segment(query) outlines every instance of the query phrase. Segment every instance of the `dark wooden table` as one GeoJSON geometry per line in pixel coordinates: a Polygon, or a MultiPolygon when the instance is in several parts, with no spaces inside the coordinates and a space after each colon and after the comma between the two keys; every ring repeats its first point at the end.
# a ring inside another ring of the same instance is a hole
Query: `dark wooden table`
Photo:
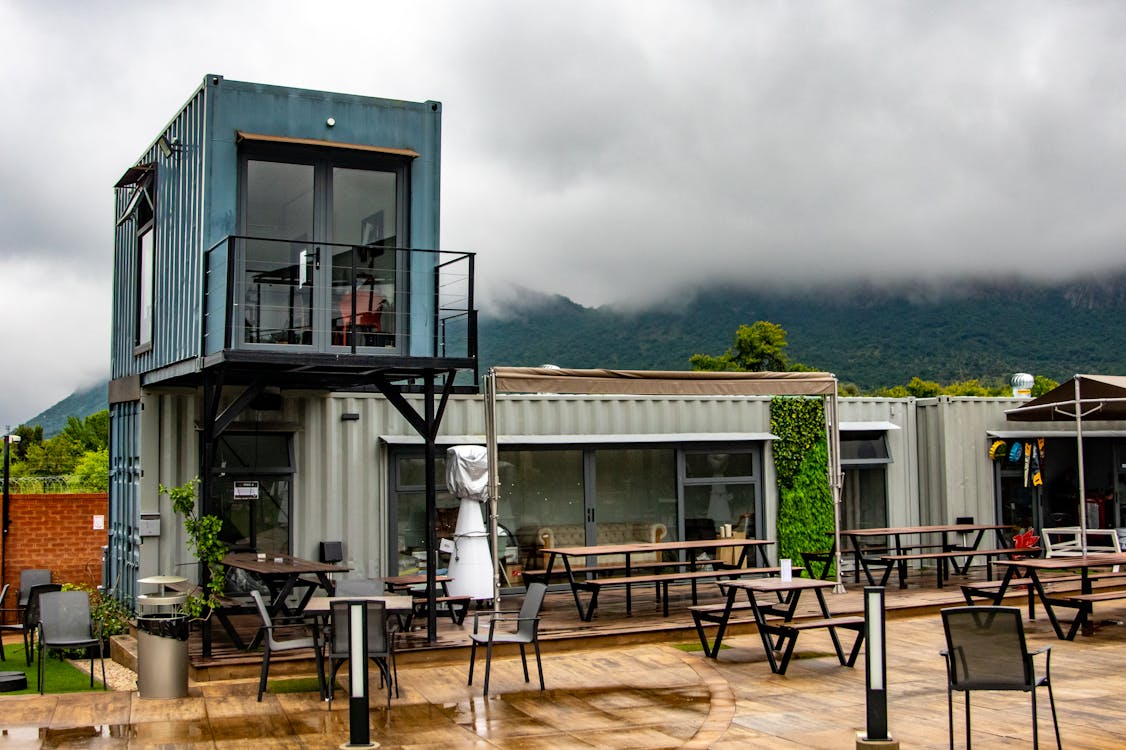
{"type": "Polygon", "coordinates": [[[696,608],[693,612],[697,632],[706,655],[714,659],[718,654],[740,591],[745,592],[772,671],[778,674],[784,674],[792,657],[798,635],[803,630],[818,628],[828,629],[839,661],[842,666],[853,666],[863,641],[863,617],[832,617],[823,592],[836,586],[834,581],[798,577],[787,580],[777,577],[739,580],[722,581],[717,583],[726,594],[725,606],[719,613],[705,614],[706,608],[696,608]],[[811,591],[815,593],[822,618],[795,623],[793,619],[803,591],[811,591]],[[845,654],[836,631],[837,627],[856,631],[857,635],[849,654],[845,654]],[[703,624],[705,620],[718,623],[718,631],[710,645],[703,624]],[[760,592],[776,596],[770,603],[760,602],[756,596],[760,592]],[[782,652],[781,661],[775,655],[776,651],[782,652]],[[781,621],[767,619],[781,616],[781,621]]]}
{"type": "Polygon", "coordinates": [[[222,561],[225,566],[243,570],[253,574],[263,581],[270,593],[269,610],[271,616],[298,614],[303,611],[318,586],[331,595],[336,590],[329,574],[349,572],[350,568],[340,565],[307,560],[286,554],[266,554],[262,560],[253,551],[227,554],[222,561]],[[306,589],[295,608],[291,610],[285,601],[299,584],[303,584],[306,589]],[[313,576],[318,584],[312,585],[311,580],[302,576],[313,576]]]}
{"type": "Polygon", "coordinates": [[[1126,564],[1126,552],[1047,558],[1032,558],[1017,560],[999,560],[994,563],[1007,569],[996,594],[995,604],[1001,602],[1013,578],[1026,577],[1040,601],[1058,638],[1064,640],[1072,640],[1083,624],[1088,621],[1089,609],[1076,600],[1060,596],[1052,596],[1045,590],[1044,585],[1052,582],[1050,578],[1041,579],[1040,573],[1044,571],[1065,571],[1079,569],[1081,573],[1080,595],[1089,595],[1093,593],[1092,569],[1126,564]],[[1076,615],[1068,631],[1063,630],[1056,611],[1059,607],[1076,609],[1076,615]]]}
{"type": "MultiPolygon", "coordinates": [[[[948,566],[952,565],[957,573],[963,575],[967,572],[973,556],[987,554],[979,549],[985,533],[992,530],[996,532],[998,549],[1009,547],[1001,532],[1011,526],[1000,524],[956,524],[947,524],[840,530],[839,535],[850,542],[855,568],[856,579],[859,580],[859,571],[863,571],[870,585],[885,585],[892,569],[898,568],[901,588],[906,588],[908,559],[933,559],[938,563],[937,584],[940,589],[948,575],[948,566]],[[865,553],[862,540],[883,537],[888,540],[883,553],[865,553]],[[873,576],[871,568],[875,564],[886,566],[879,582],[873,576]],[[972,539],[963,543],[951,539],[951,534],[972,535],[972,539]],[[965,563],[960,567],[954,557],[965,556],[965,563]],[[929,543],[922,538],[927,536],[938,537],[938,541],[929,543]],[[918,542],[907,542],[904,537],[920,537],[918,542]],[[931,552],[921,551],[927,549],[935,550],[931,552]]],[[[994,549],[993,556],[1001,554],[994,549]]]]}
{"type": "MultiPolygon", "coordinates": [[[[624,557],[624,565],[607,566],[603,572],[619,571],[624,573],[623,579],[633,578],[632,555],[657,552],[659,560],[663,552],[688,552],[687,562],[669,561],[668,566],[689,566],[689,572],[696,573],[700,564],[723,565],[715,559],[697,560],[693,552],[728,548],[741,550],[736,562],[731,568],[743,568],[753,550],[758,549],[765,560],[764,546],[774,543],[766,540],[733,537],[722,539],[627,543],[619,544],[546,548],[540,551],[549,555],[545,578],[549,578],[557,558],[562,560],[580,618],[588,622],[592,616],[597,600],[592,598],[590,606],[584,608],[579,592],[586,586],[577,576],[571,561],[576,558],[597,560],[599,556],[618,555],[624,557]]],[[[626,613],[632,612],[632,584],[623,581],[626,591],[626,613]]]]}

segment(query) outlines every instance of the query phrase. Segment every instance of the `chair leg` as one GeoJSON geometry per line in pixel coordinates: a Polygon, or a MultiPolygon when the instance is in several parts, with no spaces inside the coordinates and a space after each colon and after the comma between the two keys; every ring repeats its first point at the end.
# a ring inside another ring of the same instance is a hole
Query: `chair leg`
{"type": "Polygon", "coordinates": [[[542,665],[540,650],[538,639],[533,641],[535,653],[537,668],[539,676],[540,686],[541,691],[545,691],[545,686],[542,665]]]}
{"type": "Polygon", "coordinates": [[[1032,719],[1033,745],[1034,750],[1038,750],[1039,746],[1038,741],[1038,716],[1036,694],[1036,690],[1034,686],[1033,689],[1029,691],[1031,697],[1032,719]]]}
{"type": "Polygon", "coordinates": [[[493,644],[491,640],[487,643],[486,656],[486,664],[483,691],[484,696],[488,696],[488,690],[491,666],[491,660],[493,648],[493,644]]]}
{"type": "Polygon", "coordinates": [[[1049,699],[1055,735],[1057,746],[1057,750],[1062,750],[1061,738],[1060,735],[1053,692],[1050,679],[1045,683],[1048,689],[1049,699]]]}
{"type": "Polygon", "coordinates": [[[964,690],[965,694],[966,728],[966,744],[967,750],[970,750],[971,746],[971,719],[970,690],[964,690]]]}
{"type": "Polygon", "coordinates": [[[520,643],[519,646],[525,682],[526,683],[530,682],[525,649],[525,644],[520,643]]]}
{"type": "Polygon", "coordinates": [[[268,644],[264,651],[258,690],[257,700],[261,703],[262,696],[266,689],[269,666],[270,652],[268,644]]]}
{"type": "Polygon", "coordinates": [[[467,685],[472,685],[476,651],[477,647],[477,643],[475,640],[471,642],[471,649],[470,662],[467,685]]]}
{"type": "Polygon", "coordinates": [[[37,673],[40,694],[44,695],[44,673],[43,654],[43,650],[41,647],[38,654],[37,673]]]}

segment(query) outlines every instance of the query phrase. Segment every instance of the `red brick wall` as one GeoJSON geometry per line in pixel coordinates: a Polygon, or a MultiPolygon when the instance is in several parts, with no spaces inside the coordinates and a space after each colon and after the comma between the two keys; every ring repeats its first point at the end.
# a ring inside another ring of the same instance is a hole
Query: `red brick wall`
{"type": "Polygon", "coordinates": [[[84,583],[96,586],[102,583],[101,548],[107,544],[108,536],[106,529],[94,530],[94,516],[99,515],[104,518],[104,526],[108,527],[108,497],[106,493],[88,494],[12,494],[10,504],[10,525],[4,552],[3,582],[10,583],[12,595],[18,589],[20,570],[28,568],[46,568],[51,570],[53,583],[84,583]]]}

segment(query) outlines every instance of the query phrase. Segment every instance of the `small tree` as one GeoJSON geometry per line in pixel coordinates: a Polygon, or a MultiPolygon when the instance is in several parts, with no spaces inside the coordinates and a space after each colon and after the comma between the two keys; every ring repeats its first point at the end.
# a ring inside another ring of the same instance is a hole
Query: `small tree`
{"type": "Polygon", "coordinates": [[[736,332],[733,345],[724,353],[718,356],[703,354],[695,354],[690,357],[690,362],[694,369],[700,371],[778,371],[805,370],[804,366],[791,363],[784,351],[788,345],[786,331],[782,326],[768,321],[758,321],[751,325],[740,325],[736,332]]]}
{"type": "Polygon", "coordinates": [[[167,488],[163,485],[158,486],[160,494],[167,494],[171,500],[174,511],[183,517],[184,526],[189,538],[189,546],[195,553],[200,563],[204,566],[206,582],[201,595],[190,595],[183,606],[185,613],[193,617],[202,617],[205,609],[213,609],[217,607],[225,585],[225,567],[222,563],[228,549],[219,536],[222,526],[222,519],[213,515],[197,515],[195,507],[195,489],[198,479],[193,479],[178,487],[167,488]]]}

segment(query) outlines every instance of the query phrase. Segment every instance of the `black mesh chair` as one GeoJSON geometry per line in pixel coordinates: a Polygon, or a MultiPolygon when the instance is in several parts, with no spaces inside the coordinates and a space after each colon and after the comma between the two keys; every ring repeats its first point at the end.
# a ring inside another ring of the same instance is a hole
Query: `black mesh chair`
{"type": "MultiPolygon", "coordinates": [[[[362,600],[366,610],[367,640],[367,657],[378,667],[381,677],[381,685],[385,685],[387,690],[387,707],[390,711],[392,688],[397,686],[390,667],[394,659],[392,637],[388,630],[386,606],[383,601],[362,600]]],[[[336,675],[341,666],[350,659],[350,614],[352,602],[337,600],[331,603],[330,624],[331,632],[326,641],[328,648],[327,657],[329,661],[328,697],[330,706],[334,695],[336,675]]],[[[352,664],[349,669],[357,669],[357,665],[352,664]]]]}
{"type": "MultiPolygon", "coordinates": [[[[0,590],[0,634],[7,632],[23,632],[23,624],[19,620],[18,612],[17,608],[8,606],[9,604],[8,596],[10,587],[6,582],[0,590]],[[8,614],[13,612],[15,622],[9,622],[8,614]]],[[[6,660],[6,656],[1,641],[0,644],[0,660],[6,660]]]]}
{"type": "Polygon", "coordinates": [[[39,593],[40,586],[34,590],[39,594],[38,602],[39,616],[37,624],[39,646],[38,661],[38,681],[40,695],[45,693],[45,661],[51,650],[64,651],[75,649],[85,650],[90,657],[90,687],[94,686],[94,657],[101,659],[102,689],[106,689],[105,665],[101,634],[95,627],[91,616],[89,593],[80,590],[39,593]]]}
{"type": "MultiPolygon", "coordinates": [[[[29,600],[31,589],[37,585],[48,584],[52,583],[52,575],[50,569],[24,569],[20,571],[19,595],[18,598],[18,606],[22,611],[27,605],[29,600]]],[[[21,616],[21,620],[25,619],[21,616]]]]}
{"type": "Polygon", "coordinates": [[[487,696],[488,692],[492,654],[494,643],[515,643],[519,646],[525,681],[530,682],[525,649],[525,645],[531,643],[534,647],[541,692],[545,689],[538,635],[540,612],[546,591],[546,585],[540,581],[528,585],[524,601],[519,611],[503,611],[475,612],[473,630],[470,635],[471,641],[471,659],[467,684],[472,685],[475,658],[478,645],[486,645],[486,661],[483,694],[487,696]],[[482,632],[479,628],[481,616],[488,619],[487,631],[482,632]]]}
{"type": "Polygon", "coordinates": [[[954,748],[953,691],[961,691],[965,694],[967,748],[971,747],[970,693],[975,690],[998,691],[1023,691],[1031,694],[1034,747],[1038,747],[1038,732],[1036,687],[1047,686],[1057,746],[1061,747],[1059,730],[1050,678],[1050,646],[1031,652],[1027,651],[1021,609],[1016,607],[992,606],[966,606],[941,610],[947,646],[941,653],[945,657],[948,680],[948,708],[950,747],[954,748]],[[1045,653],[1044,675],[1037,677],[1033,657],[1045,653]]]}
{"type": "Polygon", "coordinates": [[[273,653],[306,649],[313,649],[316,662],[318,682],[322,695],[324,690],[323,667],[320,649],[315,627],[303,617],[272,617],[260,592],[252,589],[250,595],[263,622],[262,627],[264,648],[257,699],[260,703],[266,690],[271,657],[273,653]]]}
{"type": "Polygon", "coordinates": [[[40,599],[44,594],[58,592],[62,590],[61,584],[44,583],[46,584],[35,585],[30,588],[26,602],[23,608],[23,620],[21,628],[23,633],[26,661],[27,667],[31,666],[35,651],[37,632],[37,625],[40,619],[40,599]]]}

